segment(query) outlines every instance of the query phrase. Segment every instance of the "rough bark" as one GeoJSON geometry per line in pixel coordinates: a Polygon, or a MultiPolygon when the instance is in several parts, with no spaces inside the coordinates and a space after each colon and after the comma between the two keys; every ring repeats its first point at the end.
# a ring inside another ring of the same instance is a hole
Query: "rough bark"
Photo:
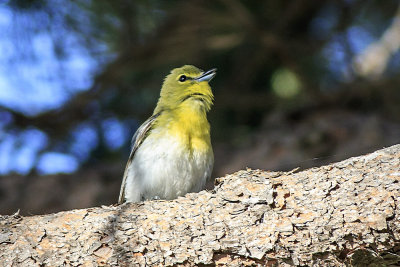
{"type": "Polygon", "coordinates": [[[398,266],[400,262],[400,144],[367,155],[353,158],[330,165],[298,172],[270,172],[258,170],[245,170],[217,179],[214,191],[189,194],[172,201],[149,201],[144,203],[75,210],[41,216],[23,217],[17,216],[2,216],[0,222],[0,264],[4,266],[48,266],[77,265],[92,266],[103,265],[120,266],[143,265],[227,265],[231,266],[256,265],[273,265],[340,266],[346,264],[358,266],[398,266]]]}

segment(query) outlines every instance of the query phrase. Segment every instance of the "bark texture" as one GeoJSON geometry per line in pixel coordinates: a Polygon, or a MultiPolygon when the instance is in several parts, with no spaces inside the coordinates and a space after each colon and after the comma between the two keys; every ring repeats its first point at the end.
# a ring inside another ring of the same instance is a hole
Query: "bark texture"
{"type": "Polygon", "coordinates": [[[400,262],[400,144],[367,155],[353,158],[330,165],[298,172],[270,172],[258,170],[245,170],[217,179],[215,189],[210,192],[204,191],[171,201],[150,201],[142,203],[77,210],[32,217],[2,216],[0,222],[0,265],[5,266],[77,266],[186,265],[227,265],[232,266],[255,265],[282,266],[291,265],[340,266],[347,264],[358,266],[398,266],[400,262]]]}

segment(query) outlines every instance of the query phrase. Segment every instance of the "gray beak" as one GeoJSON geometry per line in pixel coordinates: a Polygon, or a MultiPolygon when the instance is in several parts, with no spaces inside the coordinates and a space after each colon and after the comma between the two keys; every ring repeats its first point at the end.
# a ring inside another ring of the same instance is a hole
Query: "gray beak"
{"type": "Polygon", "coordinates": [[[203,73],[198,77],[193,80],[196,80],[198,82],[207,81],[207,82],[211,81],[211,80],[216,74],[217,69],[215,68],[212,69],[207,71],[203,73]]]}

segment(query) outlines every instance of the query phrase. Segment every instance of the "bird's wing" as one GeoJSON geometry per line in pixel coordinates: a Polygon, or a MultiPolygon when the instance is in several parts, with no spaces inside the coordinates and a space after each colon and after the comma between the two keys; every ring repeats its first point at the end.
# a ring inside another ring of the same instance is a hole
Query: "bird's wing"
{"type": "Polygon", "coordinates": [[[161,112],[160,112],[156,114],[155,114],[145,121],[138,129],[135,133],[132,139],[132,147],[130,155],[128,161],[126,165],[122,182],[119,197],[118,203],[123,203],[125,198],[125,193],[126,181],[128,173],[128,169],[134,157],[135,153],[149,133],[157,117],[160,116],[161,112]]]}

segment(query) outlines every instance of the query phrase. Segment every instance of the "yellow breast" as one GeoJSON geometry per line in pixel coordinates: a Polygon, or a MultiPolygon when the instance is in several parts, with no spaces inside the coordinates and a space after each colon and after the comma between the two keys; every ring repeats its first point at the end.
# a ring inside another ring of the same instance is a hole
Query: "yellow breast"
{"type": "Polygon", "coordinates": [[[197,107],[188,105],[185,105],[173,111],[171,115],[171,119],[167,127],[168,129],[168,133],[172,135],[177,137],[188,150],[193,151],[199,152],[203,152],[207,153],[212,150],[211,146],[210,135],[210,126],[207,120],[206,112],[197,107]]]}

